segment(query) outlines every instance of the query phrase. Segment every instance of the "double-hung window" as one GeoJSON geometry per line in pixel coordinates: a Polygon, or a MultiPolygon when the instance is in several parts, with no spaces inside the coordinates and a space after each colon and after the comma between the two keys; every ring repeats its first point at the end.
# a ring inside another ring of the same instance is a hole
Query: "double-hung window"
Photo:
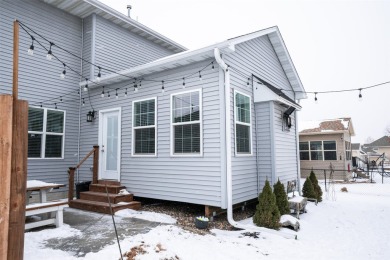
{"type": "Polygon", "coordinates": [[[172,129],[171,132],[172,134],[171,155],[202,155],[202,128],[201,119],[202,111],[201,90],[195,90],[197,91],[185,92],[171,95],[171,105],[172,109],[171,114],[172,129]]]}
{"type": "Polygon", "coordinates": [[[249,96],[242,94],[238,92],[235,92],[235,128],[236,154],[243,155],[252,155],[251,132],[251,99],[249,96]]]}
{"type": "Polygon", "coordinates": [[[156,155],[156,98],[152,98],[133,102],[133,155],[156,155]]]}
{"type": "Polygon", "coordinates": [[[337,158],[336,141],[310,141],[306,142],[301,142],[299,143],[300,155],[300,160],[337,160],[337,158]]]}
{"type": "Polygon", "coordinates": [[[64,140],[65,111],[55,110],[44,108],[29,107],[28,124],[28,158],[63,158],[64,140]]]}

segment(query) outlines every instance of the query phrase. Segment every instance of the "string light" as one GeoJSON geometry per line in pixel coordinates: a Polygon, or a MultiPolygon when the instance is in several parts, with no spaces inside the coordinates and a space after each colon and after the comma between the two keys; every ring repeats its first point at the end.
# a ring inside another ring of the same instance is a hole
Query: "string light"
{"type": "Polygon", "coordinates": [[[140,88],[141,86],[142,80],[140,80],[139,85],[140,88]]]}
{"type": "Polygon", "coordinates": [[[164,93],[165,92],[164,81],[162,81],[162,85],[161,92],[164,93]]]}
{"type": "Polygon", "coordinates": [[[82,98],[82,106],[85,106],[85,100],[86,99],[82,98]]]}
{"type": "Polygon", "coordinates": [[[115,94],[117,100],[119,97],[117,91],[119,89],[115,89],[116,95],[115,94]]]}
{"type": "Polygon", "coordinates": [[[248,78],[247,81],[247,85],[250,85],[250,78],[248,78]]]}
{"type": "Polygon", "coordinates": [[[359,101],[362,101],[362,94],[361,93],[362,89],[360,87],[359,92],[359,101]]]}
{"type": "Polygon", "coordinates": [[[57,109],[57,103],[55,103],[55,109],[57,109]]]}
{"type": "Polygon", "coordinates": [[[104,86],[102,86],[101,98],[104,98],[105,95],[104,90],[104,86]]]}
{"type": "Polygon", "coordinates": [[[199,71],[199,80],[202,81],[201,71],[199,71]]]}
{"type": "Polygon", "coordinates": [[[134,86],[133,84],[134,90],[134,92],[138,92],[138,88],[135,80],[134,82],[134,86]]]}
{"type": "Polygon", "coordinates": [[[52,54],[52,50],[51,49],[54,44],[55,43],[50,42],[50,46],[47,54],[46,57],[47,60],[51,60],[53,56],[52,54]]]}
{"type": "Polygon", "coordinates": [[[85,78],[86,82],[86,84],[84,86],[84,91],[88,91],[88,78],[85,78]]]}
{"type": "Polygon", "coordinates": [[[127,97],[127,87],[125,90],[125,97],[127,97]]]}
{"type": "Polygon", "coordinates": [[[182,84],[184,90],[185,87],[185,78],[183,76],[183,83],[182,84]]]}
{"type": "Polygon", "coordinates": [[[32,56],[34,53],[34,42],[35,38],[32,36],[31,35],[32,42],[29,49],[28,50],[28,54],[32,56]]]}
{"type": "Polygon", "coordinates": [[[60,78],[63,79],[65,79],[66,75],[66,65],[67,64],[63,63],[64,69],[62,73],[60,74],[60,78]]]}
{"type": "Polygon", "coordinates": [[[40,106],[42,109],[42,102],[40,102],[40,106]]]}
{"type": "Polygon", "coordinates": [[[62,95],[60,98],[60,102],[62,103],[63,102],[62,95]]]}
{"type": "Polygon", "coordinates": [[[317,93],[316,91],[315,94],[315,98],[314,99],[316,104],[318,104],[317,93]]]}
{"type": "Polygon", "coordinates": [[[214,71],[215,66],[214,68],[214,62],[212,62],[212,68],[214,71]]]}
{"type": "Polygon", "coordinates": [[[99,83],[101,80],[101,67],[98,67],[99,71],[98,72],[98,76],[97,74],[96,81],[99,83]]]}
{"type": "Polygon", "coordinates": [[[110,99],[111,97],[109,91],[107,91],[108,98],[110,99]]]}

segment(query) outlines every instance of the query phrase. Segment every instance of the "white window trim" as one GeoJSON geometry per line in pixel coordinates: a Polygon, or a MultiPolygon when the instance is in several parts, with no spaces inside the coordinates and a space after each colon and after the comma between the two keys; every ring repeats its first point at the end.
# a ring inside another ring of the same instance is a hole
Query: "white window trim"
{"type": "Polygon", "coordinates": [[[132,101],[132,150],[132,157],[157,157],[157,108],[157,97],[149,97],[151,98],[140,99],[132,101]],[[155,150],[154,154],[136,154],[135,151],[135,130],[137,129],[150,128],[152,127],[156,128],[155,129],[155,150]],[[134,119],[135,115],[134,111],[135,111],[134,107],[136,102],[148,101],[149,100],[154,100],[155,102],[154,121],[154,125],[142,126],[135,127],[134,124],[134,119]]]}
{"type": "Polygon", "coordinates": [[[202,89],[200,88],[201,89],[197,89],[179,92],[173,93],[170,96],[170,156],[173,157],[202,157],[203,155],[203,104],[202,89]],[[200,151],[199,153],[195,153],[181,154],[174,153],[174,126],[179,125],[196,124],[194,123],[199,123],[200,125],[200,151]],[[179,95],[188,93],[192,93],[193,92],[199,92],[199,120],[197,121],[193,121],[182,123],[173,123],[173,97],[179,95]]]}
{"type": "Polygon", "coordinates": [[[235,107],[233,108],[234,114],[234,136],[235,152],[235,156],[238,157],[242,157],[253,156],[253,145],[252,126],[252,100],[251,96],[239,91],[235,90],[233,98],[234,100],[233,106],[235,107]],[[237,135],[236,137],[237,132],[236,127],[237,123],[242,125],[249,126],[250,130],[250,152],[248,153],[238,153],[237,150],[237,135]],[[236,104],[236,94],[239,94],[244,96],[249,97],[250,111],[250,123],[248,123],[237,121],[236,104]]]}
{"type": "Polygon", "coordinates": [[[41,151],[41,157],[28,157],[28,160],[55,160],[64,159],[65,145],[65,136],[66,126],[65,128],[66,120],[66,112],[65,110],[55,109],[46,108],[34,106],[30,106],[28,107],[45,110],[44,111],[43,120],[43,130],[42,132],[36,131],[28,131],[28,134],[41,134],[42,136],[41,151]],[[63,133],[53,133],[49,132],[49,135],[55,135],[62,136],[62,146],[61,157],[50,157],[46,158],[45,156],[46,142],[46,137],[47,131],[46,133],[47,119],[47,112],[48,110],[64,112],[63,131],[63,133]]]}
{"type": "Polygon", "coordinates": [[[313,140],[315,141],[302,141],[298,143],[302,143],[307,142],[309,147],[309,150],[299,150],[299,152],[309,152],[309,160],[303,160],[299,159],[302,161],[338,161],[337,156],[337,141],[335,140],[325,140],[317,141],[313,140]],[[321,142],[322,144],[322,160],[312,160],[311,157],[311,152],[314,151],[321,151],[319,150],[311,150],[310,145],[311,142],[321,142]],[[335,142],[336,147],[335,150],[324,150],[324,141],[331,141],[335,142]],[[332,151],[336,152],[336,160],[325,160],[325,156],[324,152],[327,151],[332,151]]]}

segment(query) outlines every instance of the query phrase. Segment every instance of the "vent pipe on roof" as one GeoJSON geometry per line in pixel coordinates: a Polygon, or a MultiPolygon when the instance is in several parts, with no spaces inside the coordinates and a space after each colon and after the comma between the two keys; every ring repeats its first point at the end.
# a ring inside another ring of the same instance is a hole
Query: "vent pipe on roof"
{"type": "Polygon", "coordinates": [[[131,18],[130,13],[130,12],[132,8],[132,6],[131,5],[127,5],[128,13],[128,17],[131,18]]]}

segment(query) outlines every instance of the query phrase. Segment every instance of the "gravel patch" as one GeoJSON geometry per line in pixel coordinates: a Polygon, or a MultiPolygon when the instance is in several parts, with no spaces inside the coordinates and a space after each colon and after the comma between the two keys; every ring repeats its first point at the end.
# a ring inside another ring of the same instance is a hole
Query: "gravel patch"
{"type": "MultiPolygon", "coordinates": [[[[226,212],[213,217],[213,221],[210,221],[207,229],[199,229],[195,227],[195,218],[198,216],[204,216],[205,208],[204,206],[194,204],[177,202],[158,200],[153,200],[141,198],[136,198],[136,200],[142,202],[142,211],[148,211],[167,214],[178,220],[177,221],[177,225],[186,230],[193,232],[193,233],[205,235],[206,234],[210,234],[210,230],[214,228],[224,230],[237,230],[227,222],[227,217],[226,212]]],[[[241,207],[234,210],[233,215],[234,220],[238,221],[252,217],[254,215],[257,201],[253,201],[255,202],[247,204],[243,210],[241,207]]]]}

